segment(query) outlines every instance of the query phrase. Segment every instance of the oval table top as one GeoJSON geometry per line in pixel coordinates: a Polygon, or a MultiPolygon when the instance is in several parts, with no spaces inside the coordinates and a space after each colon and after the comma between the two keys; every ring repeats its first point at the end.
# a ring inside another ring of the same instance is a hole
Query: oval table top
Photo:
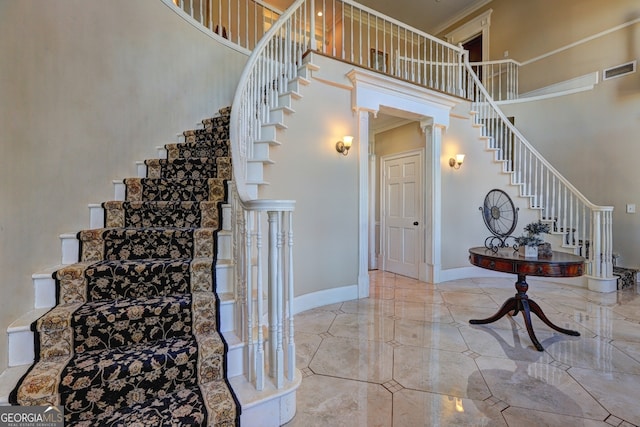
{"type": "Polygon", "coordinates": [[[577,277],[583,274],[585,260],[583,257],[565,252],[553,251],[551,257],[530,258],[526,258],[510,247],[506,248],[501,248],[496,252],[485,247],[474,247],[469,249],[470,254],[469,259],[472,264],[479,267],[496,271],[524,275],[551,277],[577,277]]]}

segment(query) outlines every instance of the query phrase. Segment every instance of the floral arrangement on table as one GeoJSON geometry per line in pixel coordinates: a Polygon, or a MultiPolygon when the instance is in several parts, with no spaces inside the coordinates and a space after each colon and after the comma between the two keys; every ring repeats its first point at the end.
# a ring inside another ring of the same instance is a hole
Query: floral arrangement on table
{"type": "Polygon", "coordinates": [[[522,253],[523,251],[525,257],[539,257],[539,246],[542,245],[546,246],[542,250],[542,256],[551,256],[550,244],[544,242],[544,241],[539,235],[544,233],[546,234],[550,233],[550,226],[548,223],[544,223],[539,220],[528,224],[524,228],[525,234],[515,237],[515,241],[518,246],[518,250],[522,253]]]}

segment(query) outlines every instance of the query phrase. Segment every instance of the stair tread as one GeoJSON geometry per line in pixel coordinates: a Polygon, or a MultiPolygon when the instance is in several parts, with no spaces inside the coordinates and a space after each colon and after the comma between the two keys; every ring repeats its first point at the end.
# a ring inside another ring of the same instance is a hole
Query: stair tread
{"type": "Polygon", "coordinates": [[[25,313],[16,319],[9,325],[7,329],[7,333],[11,333],[27,331],[31,331],[31,327],[32,323],[52,309],[50,308],[36,308],[25,313]]]}

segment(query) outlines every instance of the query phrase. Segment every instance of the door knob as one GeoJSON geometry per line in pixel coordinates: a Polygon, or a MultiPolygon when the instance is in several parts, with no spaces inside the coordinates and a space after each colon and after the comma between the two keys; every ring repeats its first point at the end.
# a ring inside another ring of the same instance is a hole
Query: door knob
{"type": "Polygon", "coordinates": [[[415,226],[418,226],[419,225],[418,221],[417,221],[413,222],[414,227],[415,226]]]}

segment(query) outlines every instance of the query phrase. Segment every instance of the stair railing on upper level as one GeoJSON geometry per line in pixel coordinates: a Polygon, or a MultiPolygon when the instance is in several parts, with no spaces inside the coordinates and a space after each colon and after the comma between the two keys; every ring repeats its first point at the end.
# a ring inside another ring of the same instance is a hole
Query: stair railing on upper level
{"type": "Polygon", "coordinates": [[[553,232],[562,234],[563,246],[574,250],[586,258],[587,269],[586,274],[598,279],[611,279],[613,271],[612,217],[613,207],[594,205],[571,184],[546,160],[532,146],[504,115],[479,79],[465,54],[465,65],[467,72],[465,89],[466,97],[471,99],[476,123],[483,125],[483,134],[489,138],[490,148],[495,150],[496,159],[502,162],[504,171],[511,173],[512,184],[520,185],[522,195],[530,198],[530,207],[540,211],[540,219],[551,223],[553,232]]]}
{"type": "Polygon", "coordinates": [[[254,49],[258,42],[266,32],[281,16],[282,11],[260,0],[172,0],[175,5],[200,24],[222,37],[250,51],[254,49]]]}
{"type": "Polygon", "coordinates": [[[513,100],[518,99],[519,91],[519,71],[521,64],[513,59],[478,62],[473,62],[469,64],[475,73],[479,76],[482,83],[493,100],[498,101],[513,100]]]}

